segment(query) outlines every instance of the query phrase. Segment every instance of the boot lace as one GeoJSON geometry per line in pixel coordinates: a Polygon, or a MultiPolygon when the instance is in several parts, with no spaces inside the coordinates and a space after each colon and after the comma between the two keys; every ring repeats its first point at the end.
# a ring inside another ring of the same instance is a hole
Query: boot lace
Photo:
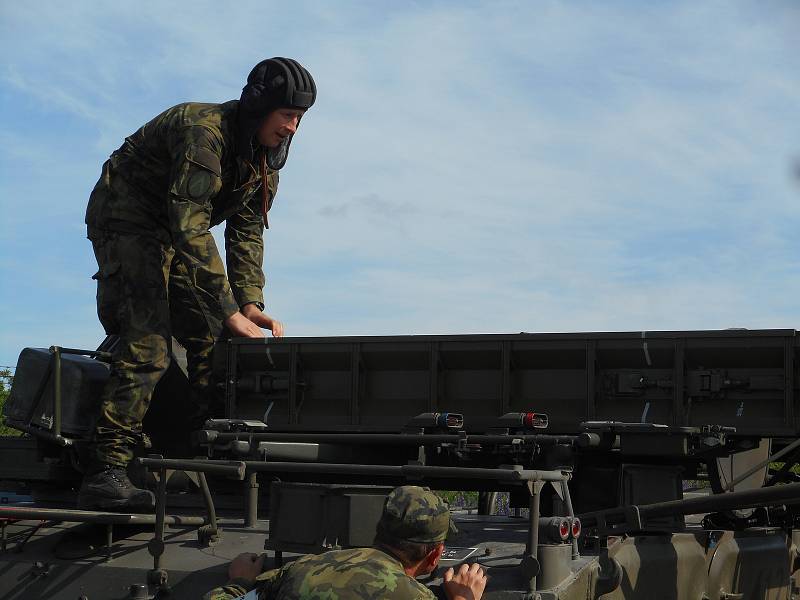
{"type": "Polygon", "coordinates": [[[113,481],[123,488],[128,489],[133,486],[129,480],[125,471],[119,468],[112,468],[107,472],[113,481]]]}

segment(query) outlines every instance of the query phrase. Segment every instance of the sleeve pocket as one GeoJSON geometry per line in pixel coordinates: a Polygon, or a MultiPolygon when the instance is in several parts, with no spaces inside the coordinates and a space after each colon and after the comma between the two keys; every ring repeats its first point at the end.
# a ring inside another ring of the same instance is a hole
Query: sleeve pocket
{"type": "Polygon", "coordinates": [[[219,156],[211,150],[205,147],[190,144],[186,149],[185,160],[178,168],[169,190],[171,194],[189,199],[196,203],[203,203],[218,193],[222,187],[221,176],[221,165],[219,156]]]}
{"type": "Polygon", "coordinates": [[[219,156],[211,150],[202,146],[190,145],[187,149],[186,156],[187,160],[210,171],[218,177],[221,177],[221,164],[219,156]]]}

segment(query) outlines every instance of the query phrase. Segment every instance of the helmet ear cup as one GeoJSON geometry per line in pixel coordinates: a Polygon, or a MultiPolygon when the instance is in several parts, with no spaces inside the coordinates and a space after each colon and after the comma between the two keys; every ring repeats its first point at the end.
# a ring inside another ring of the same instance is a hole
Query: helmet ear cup
{"type": "Polygon", "coordinates": [[[263,100],[265,95],[264,92],[264,85],[259,83],[257,84],[253,84],[249,86],[248,94],[243,94],[240,103],[240,107],[245,111],[254,113],[259,111],[259,105],[263,100]]]}

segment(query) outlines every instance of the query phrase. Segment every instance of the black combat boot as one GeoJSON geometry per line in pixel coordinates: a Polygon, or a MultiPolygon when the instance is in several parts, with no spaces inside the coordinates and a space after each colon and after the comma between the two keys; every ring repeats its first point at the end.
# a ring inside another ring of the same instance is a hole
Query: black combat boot
{"type": "Polygon", "coordinates": [[[80,489],[78,499],[78,508],[84,510],[147,512],[153,512],[155,505],[155,498],[152,492],[135,487],[128,478],[125,468],[104,464],[94,471],[86,474],[80,489]]]}

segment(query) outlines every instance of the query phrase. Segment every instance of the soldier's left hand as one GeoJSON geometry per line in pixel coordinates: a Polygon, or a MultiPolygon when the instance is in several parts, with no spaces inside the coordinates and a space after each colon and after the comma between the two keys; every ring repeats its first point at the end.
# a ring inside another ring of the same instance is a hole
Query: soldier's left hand
{"type": "Polygon", "coordinates": [[[271,330],[274,337],[283,337],[284,333],[284,327],[283,323],[271,317],[260,310],[256,304],[250,303],[241,308],[241,312],[252,322],[260,327],[271,330]]]}

